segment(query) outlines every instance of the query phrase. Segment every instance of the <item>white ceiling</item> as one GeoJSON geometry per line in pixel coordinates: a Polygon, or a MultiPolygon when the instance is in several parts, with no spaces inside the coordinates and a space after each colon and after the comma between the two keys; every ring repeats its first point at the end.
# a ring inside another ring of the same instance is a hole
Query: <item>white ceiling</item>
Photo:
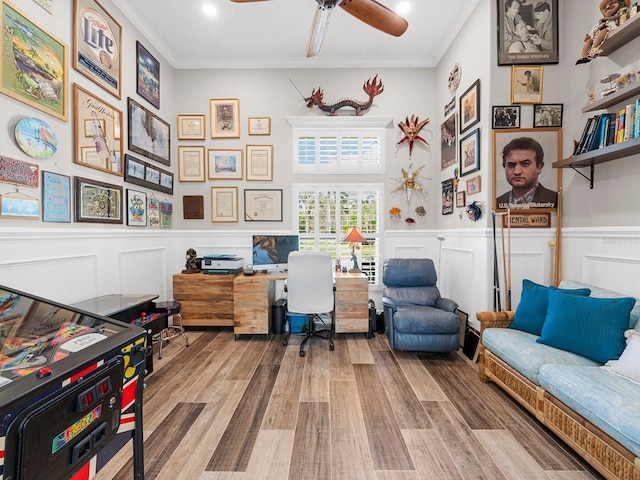
{"type": "MultiPolygon", "coordinates": [[[[436,65],[476,5],[480,0],[410,0],[411,10],[404,16],[410,25],[404,35],[396,38],[381,32],[361,22],[339,7],[333,11],[325,42],[318,56],[306,59],[307,43],[317,4],[314,0],[275,0],[250,3],[235,3],[229,0],[113,0],[116,6],[134,23],[157,50],[175,68],[327,68],[350,67],[432,67],[436,65]],[[208,18],[202,11],[202,3],[212,4],[219,14],[214,18],[208,18]]],[[[378,0],[386,6],[394,10],[401,0],[378,0]]]]}

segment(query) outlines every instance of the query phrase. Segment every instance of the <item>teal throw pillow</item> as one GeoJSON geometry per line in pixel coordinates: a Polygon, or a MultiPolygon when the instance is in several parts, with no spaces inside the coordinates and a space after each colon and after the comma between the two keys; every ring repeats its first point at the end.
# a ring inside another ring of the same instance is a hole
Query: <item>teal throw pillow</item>
{"type": "MultiPolygon", "coordinates": [[[[510,327],[536,335],[540,336],[543,326],[547,314],[548,300],[548,289],[553,287],[548,287],[537,284],[525,278],[522,282],[522,295],[510,327]]],[[[587,288],[579,289],[562,289],[563,292],[574,295],[585,296],[590,296],[591,290],[587,288]]]]}
{"type": "Polygon", "coordinates": [[[547,315],[543,326],[541,336],[535,341],[580,355],[603,364],[610,360],[618,359],[625,348],[625,340],[624,333],[629,327],[629,316],[636,300],[630,297],[614,298],[603,298],[583,297],[567,294],[550,286],[548,294],[549,301],[547,315]]]}

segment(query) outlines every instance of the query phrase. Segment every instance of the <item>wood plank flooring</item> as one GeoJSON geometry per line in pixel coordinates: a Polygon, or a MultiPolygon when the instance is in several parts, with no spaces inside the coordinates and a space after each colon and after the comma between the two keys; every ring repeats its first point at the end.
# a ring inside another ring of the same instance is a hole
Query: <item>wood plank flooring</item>
{"type": "MultiPolygon", "coordinates": [[[[367,339],[361,334],[338,335],[332,352],[324,340],[312,339],[303,358],[298,355],[300,336],[292,336],[286,348],[277,336],[243,336],[235,340],[231,327],[187,330],[191,345],[187,349],[180,337],[165,345],[161,361],[155,352],[154,373],[147,377],[144,398],[145,480],[380,480],[521,479],[562,480],[597,479],[602,478],[493,384],[480,383],[476,365],[471,365],[461,353],[425,355],[390,350],[384,334],[367,339]]],[[[98,474],[95,480],[132,479],[132,448],[128,444],[98,474]]]]}

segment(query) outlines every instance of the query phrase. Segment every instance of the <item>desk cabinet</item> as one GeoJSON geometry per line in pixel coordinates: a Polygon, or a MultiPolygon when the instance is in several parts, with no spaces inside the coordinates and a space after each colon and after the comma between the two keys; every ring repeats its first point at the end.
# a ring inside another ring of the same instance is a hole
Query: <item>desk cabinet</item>
{"type": "Polygon", "coordinates": [[[215,275],[199,273],[193,274],[173,274],[173,299],[181,303],[181,313],[184,326],[234,326],[234,281],[235,275],[215,275]]]}
{"type": "MultiPolygon", "coordinates": [[[[246,334],[269,334],[271,327],[271,306],[275,300],[275,280],[286,280],[286,274],[259,274],[251,276],[236,276],[234,283],[234,331],[235,335],[246,334]]],[[[365,333],[369,331],[368,290],[368,278],[362,273],[349,273],[335,272],[336,285],[335,300],[335,333],[365,333]]]]}
{"type": "Polygon", "coordinates": [[[251,276],[237,276],[234,282],[234,334],[269,334],[271,327],[271,306],[275,300],[275,280],[286,280],[286,274],[266,274],[261,273],[251,276]]]}
{"type": "Polygon", "coordinates": [[[335,302],[335,331],[338,333],[345,333],[368,332],[369,328],[368,291],[368,278],[362,273],[341,273],[336,273],[335,279],[336,283],[335,302]]]}

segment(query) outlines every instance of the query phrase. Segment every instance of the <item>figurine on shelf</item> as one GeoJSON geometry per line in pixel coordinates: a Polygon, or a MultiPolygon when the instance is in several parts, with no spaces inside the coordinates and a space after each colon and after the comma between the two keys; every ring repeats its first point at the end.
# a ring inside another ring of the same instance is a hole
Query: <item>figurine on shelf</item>
{"type": "Polygon", "coordinates": [[[185,274],[199,273],[201,270],[197,266],[197,253],[195,249],[189,248],[186,253],[186,260],[185,269],[181,272],[185,274]]]}
{"type": "Polygon", "coordinates": [[[620,23],[620,18],[622,14],[627,12],[629,5],[629,0],[601,0],[599,7],[602,17],[599,21],[585,37],[582,52],[582,57],[576,61],[576,64],[588,63],[602,53],[602,47],[609,33],[617,27],[620,23]]]}

